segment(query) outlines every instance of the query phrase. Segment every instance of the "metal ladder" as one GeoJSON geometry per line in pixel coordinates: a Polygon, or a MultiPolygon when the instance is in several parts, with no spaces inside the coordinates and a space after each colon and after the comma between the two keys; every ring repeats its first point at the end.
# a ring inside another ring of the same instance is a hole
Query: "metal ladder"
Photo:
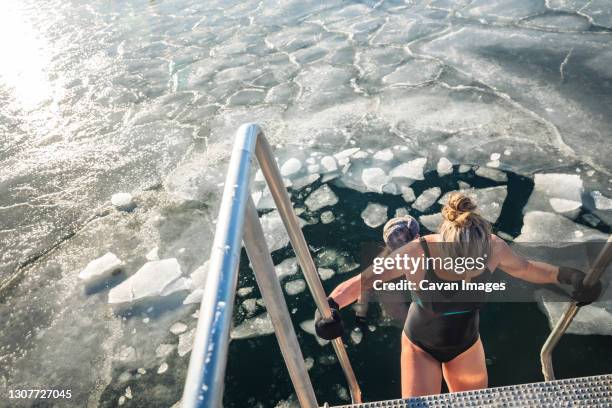
{"type": "MultiPolygon", "coordinates": [[[[225,183],[209,265],[209,269],[202,301],[182,399],[182,407],[221,407],[230,332],[242,241],[244,245],[272,323],[287,368],[301,407],[311,408],[318,407],[315,393],[306,368],[289,313],[274,267],[258,215],[250,194],[250,179],[252,159],[256,157],[288,234],[305,279],[319,311],[325,319],[332,316],[315,266],[282,180],[280,172],[261,128],[256,124],[244,124],[238,130],[225,183]]],[[[361,392],[341,338],[336,338],[332,344],[347,381],[353,403],[361,403],[361,392]]]]}
{"type": "MultiPolygon", "coordinates": [[[[268,142],[258,124],[244,124],[238,130],[225,183],[209,265],[209,271],[202,301],[181,404],[182,408],[203,407],[221,407],[231,324],[242,240],[244,245],[272,323],[288,371],[301,407],[319,407],[304,361],[257,213],[250,194],[250,178],[252,159],[256,158],[272,195],[317,308],[324,318],[330,318],[331,314],[322,285],[268,142]]],[[[592,399],[592,407],[602,401],[612,407],[612,375],[553,381],[552,352],[578,311],[579,306],[573,301],[551,333],[541,352],[541,362],[546,383],[525,384],[459,393],[362,404],[360,389],[341,338],[331,341],[348,383],[353,407],[390,407],[495,406],[570,406],[573,399],[578,398],[582,401],[592,399]]],[[[598,280],[612,260],[612,239],[611,235],[584,282],[586,286],[598,280]]]]}

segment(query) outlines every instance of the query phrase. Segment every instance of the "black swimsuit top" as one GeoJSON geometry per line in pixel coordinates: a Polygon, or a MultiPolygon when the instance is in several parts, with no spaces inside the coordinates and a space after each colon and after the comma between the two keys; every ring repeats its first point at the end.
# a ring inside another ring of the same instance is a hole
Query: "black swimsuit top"
{"type": "MultiPolygon", "coordinates": [[[[451,315],[472,312],[479,309],[485,303],[487,295],[485,291],[481,290],[464,290],[462,287],[462,280],[457,280],[453,281],[440,278],[435,272],[433,268],[429,266],[425,272],[424,279],[430,283],[456,283],[457,289],[423,290],[412,291],[413,299],[419,306],[425,309],[441,315],[451,315]]],[[[484,271],[470,280],[470,283],[478,284],[490,282],[491,277],[491,273],[487,266],[484,271]]],[[[427,242],[422,236],[419,240],[425,254],[426,258],[431,258],[431,256],[427,242]]]]}

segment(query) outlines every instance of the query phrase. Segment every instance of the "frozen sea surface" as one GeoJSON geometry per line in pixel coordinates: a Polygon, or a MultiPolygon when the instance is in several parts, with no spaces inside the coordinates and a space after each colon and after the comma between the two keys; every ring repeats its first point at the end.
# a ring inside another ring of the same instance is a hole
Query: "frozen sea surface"
{"type": "MultiPolygon", "coordinates": [[[[612,94],[612,9],[608,1],[442,0],[362,2],[266,1],[84,2],[73,0],[26,0],[3,5],[0,27],[0,47],[0,153],[0,386],[27,384],[30,389],[71,383],[76,406],[114,406],[129,386],[133,403],[145,405],[152,400],[171,407],[178,399],[187,361],[189,333],[195,327],[194,306],[181,304],[188,293],[183,289],[155,303],[119,312],[109,309],[107,293],[152,260],[176,258],[184,281],[208,260],[232,138],[240,123],[255,121],[263,125],[290,185],[305,198],[327,184],[377,196],[382,190],[390,212],[405,207],[429,187],[443,187],[443,194],[466,186],[416,186],[442,162],[442,174],[451,170],[447,163],[459,164],[456,173],[478,165],[494,183],[474,188],[498,187],[500,170],[532,179],[535,174],[580,175],[583,193],[570,199],[583,205],[568,210],[563,196],[539,187],[527,207],[524,239],[542,233],[534,213],[543,212],[561,229],[574,217],[606,232],[612,222],[612,146],[610,142],[612,94]],[[84,288],[77,276],[90,262],[112,251],[123,263],[119,271],[95,286],[84,288]],[[180,342],[168,329],[179,320],[189,325],[180,342]],[[113,205],[114,194],[130,194],[129,206],[113,205]],[[161,345],[171,345],[168,354],[155,353],[161,345]]],[[[320,228],[346,233],[366,205],[348,220],[342,210],[351,203],[327,194],[314,196],[303,219],[316,220],[312,241],[324,235],[320,228]],[[318,223],[324,211],[333,211],[335,219],[328,224],[318,223]]],[[[277,264],[292,256],[273,212],[266,218],[277,264]]],[[[267,401],[252,401],[239,395],[227,406],[273,405],[289,396],[276,394],[267,401]]],[[[330,285],[357,264],[341,256],[327,267],[339,273],[329,279],[330,285]]],[[[434,229],[439,203],[433,203],[422,215],[434,229]]],[[[521,234],[521,208],[513,212],[512,237],[521,234]]],[[[519,207],[509,190],[503,208],[519,207]]],[[[370,337],[365,333],[360,345],[364,349],[370,337]]],[[[509,223],[503,210],[498,223],[509,223]]],[[[315,364],[313,376],[324,375],[315,364]]],[[[264,314],[263,301],[255,310],[264,314]]],[[[243,344],[259,339],[246,336],[243,344]]]]}

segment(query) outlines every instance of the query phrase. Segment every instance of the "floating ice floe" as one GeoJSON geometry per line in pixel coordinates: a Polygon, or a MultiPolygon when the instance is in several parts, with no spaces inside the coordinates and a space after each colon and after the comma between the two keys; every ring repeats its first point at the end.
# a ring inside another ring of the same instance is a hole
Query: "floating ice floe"
{"type": "Polygon", "coordinates": [[[176,322],[170,327],[169,331],[173,334],[178,335],[185,332],[187,329],[188,328],[187,325],[181,322],[176,322]]]}
{"type": "Polygon", "coordinates": [[[362,171],[362,181],[368,191],[383,193],[383,187],[391,181],[391,177],[386,174],[385,171],[380,168],[367,168],[362,171]]]}
{"type": "Polygon", "coordinates": [[[565,216],[571,219],[575,219],[580,212],[582,205],[580,201],[569,200],[561,198],[550,198],[549,202],[552,208],[555,212],[565,216]]]}
{"type": "Polygon", "coordinates": [[[458,185],[460,190],[466,190],[471,188],[471,185],[466,182],[460,180],[459,182],[458,180],[458,185]]]}
{"type": "Polygon", "coordinates": [[[145,255],[145,258],[149,261],[154,261],[159,260],[158,249],[158,247],[156,247],[152,249],[145,255]]]}
{"type": "Polygon", "coordinates": [[[351,148],[344,150],[335,154],[334,155],[334,156],[338,162],[342,162],[347,159],[351,159],[350,158],[361,150],[360,148],[351,148]]]}
{"type": "Polygon", "coordinates": [[[133,275],[109,291],[108,303],[114,304],[132,302],[147,298],[163,296],[172,293],[167,291],[181,276],[181,269],[178,261],[174,258],[164,259],[164,260],[148,262],[144,265],[133,275]]]}
{"type": "Polygon", "coordinates": [[[413,189],[409,187],[402,186],[401,189],[402,197],[407,203],[411,203],[415,201],[416,200],[416,196],[413,189]]]}
{"type": "Polygon", "coordinates": [[[438,176],[442,177],[446,175],[451,174],[453,171],[453,164],[445,157],[441,157],[443,158],[440,158],[437,164],[436,168],[438,175],[438,176]]]}
{"type": "Polygon", "coordinates": [[[320,160],[321,172],[324,174],[334,172],[338,170],[338,165],[336,159],[332,156],[325,156],[320,160]]]}
{"type": "Polygon", "coordinates": [[[393,160],[394,156],[392,150],[387,148],[388,149],[384,149],[377,152],[373,155],[373,159],[382,161],[387,162],[393,160]]]}
{"type": "Polygon", "coordinates": [[[237,295],[240,297],[245,297],[249,295],[253,292],[254,288],[255,287],[249,286],[251,287],[244,287],[237,290],[237,295]]]}
{"type": "Polygon", "coordinates": [[[166,372],[167,371],[169,367],[167,363],[163,362],[159,367],[157,371],[158,374],[162,374],[166,372]]]}
{"type": "Polygon", "coordinates": [[[424,169],[427,159],[425,158],[417,158],[407,163],[401,164],[391,170],[389,174],[393,178],[407,178],[413,180],[424,180],[424,169]]]}
{"type": "Polygon", "coordinates": [[[188,304],[194,304],[201,303],[203,297],[204,291],[203,289],[199,288],[198,288],[194,290],[183,300],[183,304],[187,305],[188,304]]]}
{"type": "Polygon", "coordinates": [[[332,211],[326,211],[322,213],[320,217],[322,223],[324,224],[328,224],[334,221],[335,219],[335,217],[332,211]]]}
{"type": "Polygon", "coordinates": [[[128,193],[116,193],[111,196],[111,203],[117,210],[124,211],[129,211],[135,208],[135,204],[132,195],[128,193]]]}
{"type": "Polygon", "coordinates": [[[443,217],[441,213],[436,213],[429,215],[424,215],[419,217],[419,222],[429,230],[433,232],[437,232],[439,227],[443,220],[443,217]]]}
{"type": "Polygon", "coordinates": [[[329,206],[335,205],[338,201],[338,197],[331,189],[328,185],[323,185],[308,196],[305,201],[305,205],[307,206],[310,211],[316,211],[324,207],[329,206]]]}
{"type": "Polygon", "coordinates": [[[327,340],[322,339],[316,335],[314,319],[310,319],[312,320],[307,320],[300,323],[299,325],[301,329],[315,337],[315,338],[319,344],[319,345],[323,346],[329,343],[329,341],[327,340]]]}
{"type": "Polygon", "coordinates": [[[304,363],[307,370],[310,370],[314,365],[314,359],[311,357],[307,357],[304,359],[304,363]]]}
{"type": "Polygon", "coordinates": [[[458,172],[461,173],[465,173],[471,170],[472,168],[472,166],[471,165],[461,164],[458,169],[458,172]]]}
{"type": "MultiPolygon", "coordinates": [[[[612,313],[609,309],[609,305],[612,304],[612,290],[608,289],[597,302],[581,307],[567,330],[568,334],[597,335],[612,335],[612,313]]],[[[555,326],[567,308],[567,304],[568,298],[546,289],[536,291],[535,296],[540,307],[547,317],[549,321],[551,329],[555,326]]]]}
{"type": "Polygon", "coordinates": [[[290,177],[296,174],[301,170],[303,165],[301,161],[298,159],[294,157],[293,157],[289,159],[281,166],[280,171],[282,176],[285,177],[290,177]]]}
{"type": "Polygon", "coordinates": [[[207,275],[209,266],[209,259],[203,264],[197,268],[192,272],[190,276],[192,283],[193,288],[204,288],[207,275]]]}
{"type": "Polygon", "coordinates": [[[507,182],[507,177],[506,173],[500,170],[494,169],[488,167],[480,166],[475,172],[475,174],[481,177],[489,179],[498,182],[507,182]]]}
{"type": "Polygon", "coordinates": [[[173,352],[176,347],[175,345],[171,344],[160,344],[156,349],[155,351],[156,357],[160,358],[164,358],[168,356],[173,352]]]}
{"type": "Polygon", "coordinates": [[[279,281],[288,276],[295,275],[298,271],[299,266],[298,265],[297,260],[294,256],[294,258],[289,258],[284,260],[279,264],[275,266],[275,271],[279,281]]]}
{"type": "MultiPolygon", "coordinates": [[[[289,238],[279,213],[276,211],[272,211],[272,212],[262,215],[260,219],[268,247],[271,252],[282,248],[289,244],[289,238]]],[[[301,227],[306,224],[304,220],[300,218],[298,218],[301,227]]]]}
{"type": "Polygon", "coordinates": [[[86,266],[78,275],[79,279],[83,280],[88,285],[93,285],[109,278],[121,268],[124,264],[114,253],[109,252],[101,257],[91,261],[86,266]]]}
{"type": "Polygon", "coordinates": [[[253,298],[249,298],[251,299],[246,299],[242,302],[241,306],[249,317],[253,315],[256,312],[257,308],[257,299],[253,298]]]}
{"type": "Polygon", "coordinates": [[[395,211],[394,217],[401,217],[409,215],[409,211],[408,209],[404,207],[399,207],[401,208],[397,208],[395,211]]]}
{"type": "Polygon", "coordinates": [[[358,328],[355,328],[351,331],[350,336],[351,342],[356,345],[360,344],[362,340],[363,336],[363,335],[362,331],[358,328]]]}
{"type": "Polygon", "coordinates": [[[594,240],[600,240],[604,241],[608,238],[606,234],[591,228],[577,224],[565,217],[555,213],[539,211],[532,211],[525,214],[523,221],[523,226],[521,230],[521,234],[515,238],[515,242],[528,242],[556,244],[571,242],[582,242],[594,240]]]}
{"type": "Polygon", "coordinates": [[[296,295],[302,292],[306,289],[306,283],[305,281],[301,279],[297,279],[297,280],[290,281],[285,283],[284,288],[286,293],[291,296],[296,295]]]}
{"type": "Polygon", "coordinates": [[[177,348],[177,352],[180,357],[184,356],[190,352],[192,348],[195,334],[195,328],[188,332],[184,333],[179,336],[179,340],[177,348]]]}
{"type": "Polygon", "coordinates": [[[335,275],[335,271],[333,269],[327,268],[319,268],[317,269],[321,280],[325,281],[331,278],[335,275]]]}
{"type": "MultiPolygon", "coordinates": [[[[466,195],[476,202],[478,210],[483,217],[491,223],[495,223],[499,217],[504,203],[507,196],[507,186],[496,186],[482,189],[474,189],[460,190],[458,191],[466,195]]],[[[440,204],[445,205],[449,197],[455,191],[452,191],[445,194],[439,201],[440,204]]]]}
{"type": "Polygon", "coordinates": [[[387,214],[388,210],[388,207],[380,204],[374,203],[369,203],[363,211],[362,210],[361,216],[367,226],[375,228],[385,223],[388,218],[387,214]]]}
{"type": "Polygon", "coordinates": [[[594,199],[595,208],[599,210],[612,210],[612,199],[609,198],[605,196],[598,191],[592,191],[590,196],[594,199]]]}
{"type": "Polygon", "coordinates": [[[575,211],[565,209],[570,205],[567,201],[578,203],[582,203],[583,183],[580,175],[574,174],[550,173],[535,174],[534,181],[534,187],[527,203],[523,210],[524,213],[531,211],[544,211],[549,212],[553,210],[557,211],[563,207],[562,213],[566,213],[571,216],[574,215],[575,211]],[[556,205],[557,209],[552,206],[556,205]],[[567,200],[565,202],[559,200],[567,200]]]}
{"type": "Polygon", "coordinates": [[[176,280],[165,287],[161,292],[161,296],[167,296],[174,293],[182,291],[189,291],[192,287],[192,282],[190,278],[181,277],[176,280]]]}
{"type": "Polygon", "coordinates": [[[245,339],[272,334],[274,330],[271,320],[267,312],[265,312],[255,317],[243,321],[243,322],[232,330],[230,334],[231,339],[245,339]]]}
{"type": "Polygon", "coordinates": [[[435,203],[441,193],[441,189],[438,187],[433,187],[427,189],[423,191],[412,205],[413,208],[417,210],[422,212],[428,209],[431,205],[435,203]]]}
{"type": "Polygon", "coordinates": [[[293,180],[293,183],[292,188],[296,190],[300,190],[305,187],[313,183],[319,179],[321,175],[317,174],[310,174],[293,180]]]}

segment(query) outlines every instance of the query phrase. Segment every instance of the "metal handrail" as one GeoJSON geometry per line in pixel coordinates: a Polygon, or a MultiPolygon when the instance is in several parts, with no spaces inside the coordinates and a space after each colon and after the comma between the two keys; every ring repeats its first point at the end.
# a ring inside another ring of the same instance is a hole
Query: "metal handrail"
{"type": "MultiPolygon", "coordinates": [[[[256,157],[284,224],[308,285],[319,311],[324,318],[332,317],[325,294],[299,224],[284,186],[270,147],[260,127],[255,124],[244,124],[238,130],[225,183],[209,265],[209,272],[207,277],[182,400],[182,407],[220,407],[222,402],[223,386],[240,254],[240,241],[243,239],[265,302],[299,401],[302,406],[311,407],[317,406],[316,401],[290,318],[254,206],[250,197],[250,168],[252,157],[256,157]]],[[[341,339],[335,339],[333,345],[349,386],[353,403],[361,403],[361,393],[341,339]]]]}
{"type": "MultiPolygon", "coordinates": [[[[579,310],[578,302],[572,301],[562,316],[558,321],[543,346],[540,354],[542,369],[545,381],[550,381],[555,379],[554,370],[552,362],[552,352],[570,325],[579,310]]],[[[590,286],[596,283],[601,277],[612,260],[612,235],[611,235],[600,252],[593,266],[584,279],[583,285],[590,286]]]]}

